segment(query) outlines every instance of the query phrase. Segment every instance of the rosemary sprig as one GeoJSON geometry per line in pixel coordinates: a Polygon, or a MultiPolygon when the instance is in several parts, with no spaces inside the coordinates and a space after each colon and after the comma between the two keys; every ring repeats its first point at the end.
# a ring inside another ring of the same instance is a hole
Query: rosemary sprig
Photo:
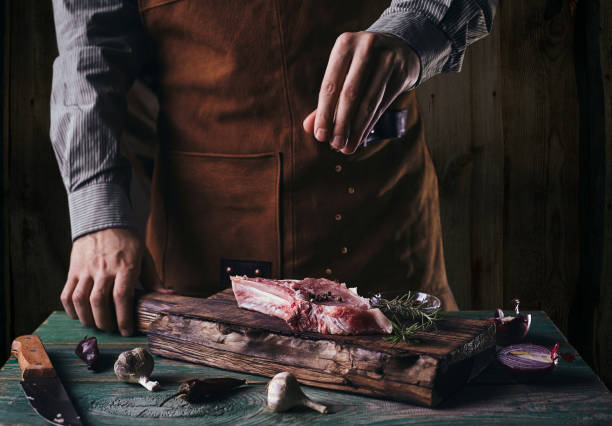
{"type": "Polygon", "coordinates": [[[384,298],[379,294],[375,296],[371,299],[374,306],[379,308],[385,314],[392,324],[393,328],[392,334],[383,339],[395,344],[402,341],[407,342],[418,331],[425,331],[437,328],[438,314],[437,310],[431,313],[425,312],[423,303],[415,300],[409,291],[408,293],[398,297],[389,300],[384,298]]]}

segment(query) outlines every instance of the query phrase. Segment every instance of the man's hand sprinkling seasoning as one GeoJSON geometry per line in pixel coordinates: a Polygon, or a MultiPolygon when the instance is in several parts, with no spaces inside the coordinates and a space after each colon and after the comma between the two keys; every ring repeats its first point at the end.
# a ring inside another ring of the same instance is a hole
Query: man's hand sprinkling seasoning
{"type": "Polygon", "coordinates": [[[329,142],[332,148],[346,154],[352,154],[363,142],[382,114],[401,93],[413,87],[419,78],[420,64],[418,56],[403,40],[391,35],[363,31],[355,33],[344,33],[339,36],[332,50],[320,90],[317,108],[304,119],[303,126],[305,131],[311,134],[320,142],[329,142]]]}

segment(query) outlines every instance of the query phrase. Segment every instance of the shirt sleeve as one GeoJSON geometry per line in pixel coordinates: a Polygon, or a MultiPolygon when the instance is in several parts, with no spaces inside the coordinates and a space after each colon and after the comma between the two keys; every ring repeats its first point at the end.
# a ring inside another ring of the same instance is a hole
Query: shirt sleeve
{"type": "Polygon", "coordinates": [[[145,61],[147,51],[146,40],[140,21],[136,0],[53,0],[53,8],[59,54],[53,65],[50,137],[68,197],[72,236],[73,240],[85,234],[111,227],[136,227],[129,196],[130,164],[120,153],[119,140],[126,113],[126,94],[145,61]]]}
{"type": "Polygon", "coordinates": [[[467,46],[490,33],[497,2],[497,0],[392,0],[390,7],[386,9],[377,21],[369,27],[368,31],[392,34],[404,40],[416,53],[420,59],[420,74],[415,86],[440,73],[447,72],[459,72],[467,46]]]}

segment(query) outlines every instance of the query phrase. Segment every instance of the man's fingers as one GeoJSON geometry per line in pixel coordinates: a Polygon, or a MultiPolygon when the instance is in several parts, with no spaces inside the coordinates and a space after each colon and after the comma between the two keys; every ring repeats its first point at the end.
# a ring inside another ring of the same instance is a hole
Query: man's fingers
{"type": "Polygon", "coordinates": [[[352,41],[350,34],[344,33],[339,36],[332,50],[324,76],[319,95],[316,117],[314,124],[314,135],[317,140],[321,142],[326,142],[330,141],[336,107],[341,90],[343,86],[346,74],[351,62],[352,41]]]}
{"type": "Polygon", "coordinates": [[[321,87],[314,123],[310,114],[304,121],[303,125],[306,132],[314,134],[316,139],[322,142],[329,141],[332,148],[349,155],[355,151],[384,109],[403,91],[413,87],[419,76],[420,68],[419,59],[415,52],[400,39],[392,35],[364,31],[355,33],[344,33],[337,40],[331,53],[321,87]],[[392,101],[386,102],[387,97],[392,101]]]}
{"type": "Polygon", "coordinates": [[[68,315],[75,320],[77,317],[77,313],[74,306],[72,298],[75,289],[78,283],[78,278],[69,275],[68,279],[62,291],[60,298],[63,306],[68,315]]]}
{"type": "Polygon", "coordinates": [[[133,311],[134,289],[136,277],[134,274],[121,272],[115,277],[115,284],[113,290],[113,297],[117,319],[117,322],[120,333],[124,336],[128,336],[132,335],[134,329],[133,324],[134,320],[133,315],[133,311]]]}
{"type": "MultiPolygon", "coordinates": [[[[62,301],[70,315],[71,302],[76,314],[84,325],[110,331],[116,328],[113,302],[115,281],[115,276],[122,273],[129,273],[134,276],[138,276],[141,266],[143,250],[141,239],[134,231],[120,228],[108,228],[85,235],[76,239],[72,247],[69,279],[64,288],[62,295],[62,301]],[[70,278],[76,275],[80,277],[76,285],[70,278]]],[[[127,288],[120,281],[117,298],[119,307],[121,311],[118,315],[122,322],[122,333],[130,331],[130,322],[125,320],[126,304],[133,300],[133,286],[127,288]]]]}
{"type": "Polygon", "coordinates": [[[314,135],[314,123],[316,116],[317,111],[316,109],[310,113],[304,120],[303,123],[303,127],[306,132],[312,135],[314,135]]]}
{"type": "Polygon", "coordinates": [[[354,56],[339,97],[338,102],[333,133],[333,137],[331,143],[332,148],[339,150],[343,148],[350,137],[350,130],[353,117],[363,97],[364,83],[369,78],[368,71],[368,66],[371,62],[369,55],[371,45],[367,44],[361,44],[354,56]]]}
{"type": "Polygon", "coordinates": [[[114,279],[112,276],[103,276],[95,279],[90,296],[90,300],[93,316],[95,321],[96,327],[102,330],[109,331],[114,330],[114,319],[111,312],[110,302],[114,279]]]}
{"type": "Polygon", "coordinates": [[[356,107],[356,111],[349,123],[350,127],[349,136],[345,147],[340,150],[345,154],[351,154],[355,152],[358,147],[368,135],[369,129],[375,122],[383,111],[379,111],[386,93],[386,88],[393,71],[389,63],[389,56],[385,55],[381,61],[381,65],[376,67],[376,71],[368,83],[368,87],[364,96],[356,107]]]}
{"type": "Polygon", "coordinates": [[[72,294],[72,301],[80,322],[87,327],[93,327],[95,324],[91,309],[89,298],[93,287],[93,279],[89,276],[85,276],[80,279],[72,294]]]}
{"type": "Polygon", "coordinates": [[[395,98],[394,94],[390,91],[386,90],[384,95],[378,106],[378,107],[369,123],[365,129],[362,133],[361,139],[352,145],[347,147],[346,152],[343,151],[343,153],[348,154],[354,153],[358,146],[360,142],[366,139],[370,132],[376,124],[383,114],[390,106],[393,102],[395,98]]]}

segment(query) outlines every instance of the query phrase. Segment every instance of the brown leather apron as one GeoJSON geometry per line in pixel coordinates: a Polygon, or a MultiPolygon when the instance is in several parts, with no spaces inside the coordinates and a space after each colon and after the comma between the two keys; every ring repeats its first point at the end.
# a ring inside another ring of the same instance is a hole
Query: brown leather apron
{"type": "Polygon", "coordinates": [[[364,30],[378,17],[389,1],[177,0],[139,0],[144,27],[151,38],[156,56],[156,78],[160,100],[159,131],[160,143],[153,183],[151,213],[147,230],[147,246],[154,264],[154,276],[162,285],[183,294],[205,296],[222,288],[225,259],[260,261],[270,266],[271,277],[329,277],[358,287],[361,293],[422,289],[441,297],[446,309],[457,308],[448,285],[444,266],[436,175],[426,147],[414,92],[403,95],[392,107],[408,109],[406,136],[371,144],[349,157],[331,150],[328,144],[318,143],[302,129],[302,120],[316,105],[319,88],[334,40],[343,32],[364,30]]]}

